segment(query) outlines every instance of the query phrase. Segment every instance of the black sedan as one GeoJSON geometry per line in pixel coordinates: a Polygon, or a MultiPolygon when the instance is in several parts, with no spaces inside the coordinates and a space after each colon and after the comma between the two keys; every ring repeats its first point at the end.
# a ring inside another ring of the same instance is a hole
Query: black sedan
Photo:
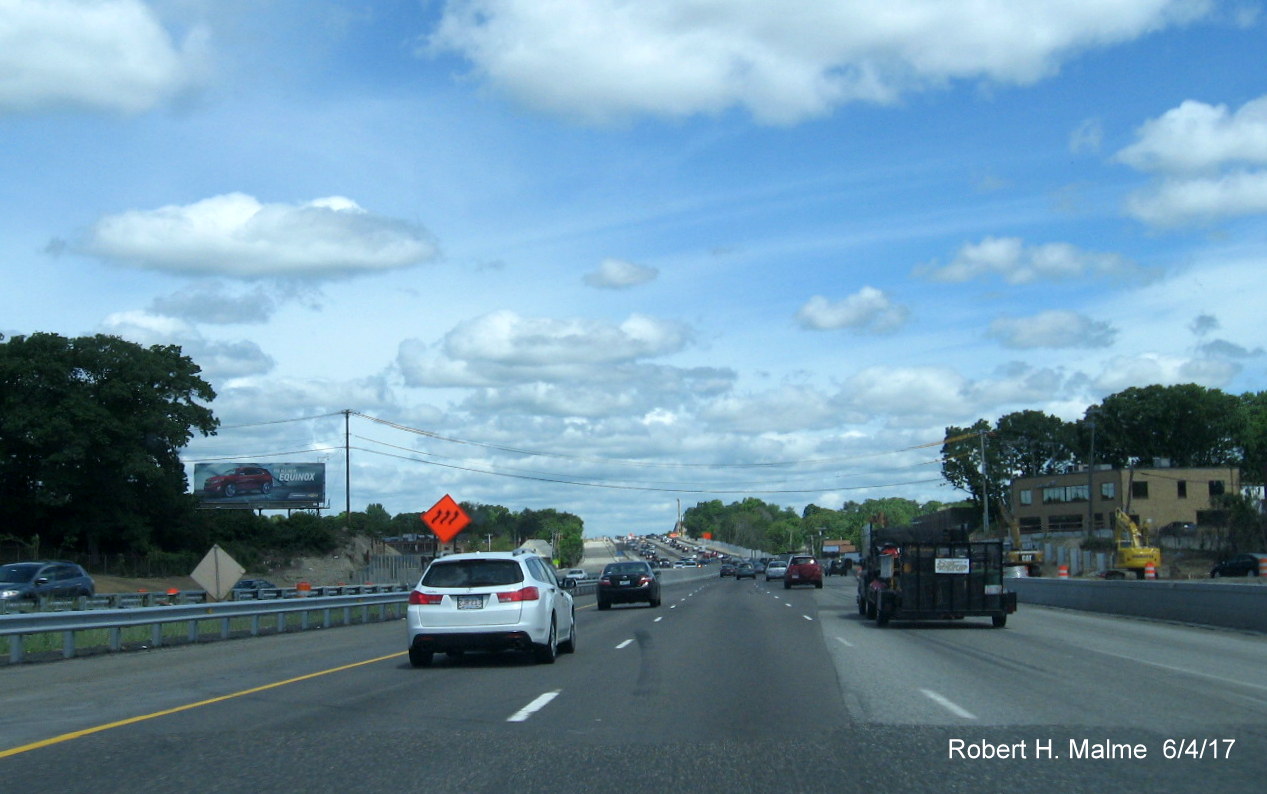
{"type": "Polygon", "coordinates": [[[609,609],[613,603],[630,603],[645,602],[653,608],[661,605],[660,584],[657,572],[647,562],[616,562],[607,565],[600,576],[597,589],[597,606],[599,610],[609,609]]]}
{"type": "Polygon", "coordinates": [[[1257,553],[1244,553],[1234,555],[1215,564],[1211,570],[1210,577],[1259,576],[1261,560],[1267,559],[1267,554],[1257,553]]]}
{"type": "Polygon", "coordinates": [[[729,563],[723,563],[719,569],[719,573],[720,577],[735,576],[736,574],[736,565],[729,563]]]}

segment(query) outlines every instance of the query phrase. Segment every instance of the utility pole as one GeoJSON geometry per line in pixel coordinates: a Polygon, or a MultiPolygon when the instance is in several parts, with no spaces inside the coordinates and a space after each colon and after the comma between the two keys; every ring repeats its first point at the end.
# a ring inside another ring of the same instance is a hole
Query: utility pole
{"type": "Polygon", "coordinates": [[[985,438],[986,430],[982,429],[979,434],[981,457],[982,493],[982,508],[983,514],[982,519],[983,537],[989,537],[988,477],[988,470],[986,456],[985,438]]]}
{"type": "Polygon", "coordinates": [[[344,409],[343,412],[345,419],[345,526],[349,529],[351,524],[350,493],[350,409],[344,409]]]}
{"type": "Polygon", "coordinates": [[[1086,537],[1090,537],[1094,532],[1094,477],[1095,455],[1096,412],[1093,410],[1088,412],[1088,416],[1090,423],[1090,449],[1087,466],[1088,476],[1088,512],[1086,537]]]}

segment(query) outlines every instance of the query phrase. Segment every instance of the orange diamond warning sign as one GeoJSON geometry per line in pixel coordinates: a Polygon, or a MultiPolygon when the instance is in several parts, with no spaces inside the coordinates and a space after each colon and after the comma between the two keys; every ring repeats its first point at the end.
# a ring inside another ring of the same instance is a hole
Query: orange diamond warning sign
{"type": "Polygon", "coordinates": [[[470,518],[460,506],[447,494],[422,515],[422,519],[441,542],[449,542],[469,524],[470,518]]]}

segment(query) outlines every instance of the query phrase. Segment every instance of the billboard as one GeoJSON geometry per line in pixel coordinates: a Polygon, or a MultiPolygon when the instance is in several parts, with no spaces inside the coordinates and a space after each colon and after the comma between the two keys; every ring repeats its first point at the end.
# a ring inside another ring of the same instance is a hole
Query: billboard
{"type": "Polygon", "coordinates": [[[193,492],[201,501],[202,507],[259,509],[263,508],[282,509],[287,508],[308,509],[325,506],[325,463],[272,463],[226,462],[222,463],[198,463],[194,465],[193,492]]]}

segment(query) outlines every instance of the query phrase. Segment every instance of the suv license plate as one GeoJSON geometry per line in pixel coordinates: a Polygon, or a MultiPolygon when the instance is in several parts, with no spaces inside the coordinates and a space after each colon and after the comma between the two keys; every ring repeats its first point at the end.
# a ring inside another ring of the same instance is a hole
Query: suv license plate
{"type": "Polygon", "coordinates": [[[474,595],[472,596],[456,596],[457,609],[482,609],[484,602],[483,596],[474,595]]]}

